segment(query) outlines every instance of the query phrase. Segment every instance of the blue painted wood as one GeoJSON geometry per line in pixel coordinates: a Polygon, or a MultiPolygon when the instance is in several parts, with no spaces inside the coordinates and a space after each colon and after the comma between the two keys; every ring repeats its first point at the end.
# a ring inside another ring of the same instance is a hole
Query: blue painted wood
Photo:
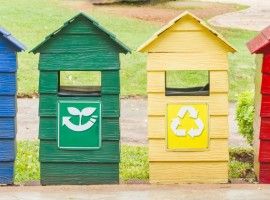
{"type": "Polygon", "coordinates": [[[14,180],[13,181],[14,167],[14,162],[0,162],[0,184],[12,184],[14,180]]]}
{"type": "Polygon", "coordinates": [[[1,139],[0,142],[0,162],[11,162],[15,160],[15,142],[12,138],[11,140],[7,139],[5,140],[1,139]]]}
{"type": "Polygon", "coordinates": [[[17,86],[16,85],[16,74],[14,73],[0,73],[0,95],[16,95],[17,86]]]}
{"type": "Polygon", "coordinates": [[[14,96],[0,96],[0,117],[15,117],[16,115],[16,97],[14,96]]]}
{"type": "Polygon", "coordinates": [[[22,51],[26,49],[26,47],[19,41],[14,37],[12,35],[9,31],[6,30],[2,27],[0,27],[0,33],[2,37],[1,38],[6,40],[6,42],[10,45],[11,45],[15,52],[16,51],[22,51]]]}
{"type": "Polygon", "coordinates": [[[1,117],[0,120],[0,139],[11,139],[15,138],[16,132],[16,121],[14,117],[1,117]]]}
{"type": "Polygon", "coordinates": [[[16,59],[16,53],[12,52],[10,52],[2,53],[0,50],[0,72],[16,72],[17,68],[16,59]]]}

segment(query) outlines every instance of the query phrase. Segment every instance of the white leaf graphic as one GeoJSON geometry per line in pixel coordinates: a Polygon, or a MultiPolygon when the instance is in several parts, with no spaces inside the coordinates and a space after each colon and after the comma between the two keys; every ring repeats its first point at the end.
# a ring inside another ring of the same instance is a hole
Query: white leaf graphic
{"type": "Polygon", "coordinates": [[[85,116],[89,116],[97,109],[95,108],[88,107],[84,108],[81,112],[82,115],[85,116]]]}
{"type": "Polygon", "coordinates": [[[80,115],[81,114],[79,109],[78,109],[74,107],[69,107],[67,108],[69,113],[72,115],[80,115]]]}

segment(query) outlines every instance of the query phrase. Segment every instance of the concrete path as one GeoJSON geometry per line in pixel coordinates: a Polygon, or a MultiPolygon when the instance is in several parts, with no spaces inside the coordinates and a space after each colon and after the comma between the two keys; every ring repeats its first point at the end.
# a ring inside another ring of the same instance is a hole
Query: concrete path
{"type": "MultiPolygon", "coordinates": [[[[130,99],[121,99],[121,142],[126,144],[147,145],[147,100],[140,98],[130,99]]],[[[20,140],[38,140],[38,127],[39,123],[38,114],[38,99],[18,99],[18,119],[17,117],[18,127],[17,138],[20,140]]],[[[244,139],[238,134],[237,129],[237,125],[235,119],[235,105],[231,103],[229,112],[230,136],[230,140],[229,142],[230,146],[245,146],[247,145],[244,139]]]]}
{"type": "Polygon", "coordinates": [[[266,27],[270,25],[270,1],[268,0],[203,0],[206,1],[210,1],[226,3],[235,3],[242,4],[250,6],[250,8],[245,10],[239,11],[240,12],[229,13],[222,15],[217,16],[209,20],[210,23],[215,26],[238,28],[251,30],[260,31],[266,27]]]}
{"type": "Polygon", "coordinates": [[[93,186],[60,186],[49,187],[51,186],[41,187],[37,186],[31,187],[0,187],[0,200],[72,200],[93,200],[97,199],[108,200],[115,200],[113,199],[122,200],[180,200],[184,199],[193,200],[199,200],[203,199],[212,200],[265,200],[269,199],[270,193],[270,185],[229,185],[225,184],[219,185],[199,185],[193,184],[195,185],[115,185],[93,186]]]}

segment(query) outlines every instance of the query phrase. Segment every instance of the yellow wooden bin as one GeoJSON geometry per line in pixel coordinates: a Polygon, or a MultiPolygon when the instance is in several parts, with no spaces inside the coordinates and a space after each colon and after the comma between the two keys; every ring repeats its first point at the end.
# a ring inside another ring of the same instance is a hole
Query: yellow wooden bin
{"type": "Polygon", "coordinates": [[[138,51],[148,53],[147,64],[148,121],[149,156],[150,172],[150,183],[226,183],[228,180],[228,162],[229,158],[228,151],[228,62],[227,53],[236,51],[223,37],[205,24],[204,22],[188,12],[184,13],[172,20],[140,47],[138,51]],[[208,84],[203,87],[183,88],[168,88],[166,85],[166,73],[172,71],[176,73],[185,71],[203,70],[207,72],[209,79],[208,84]]]}

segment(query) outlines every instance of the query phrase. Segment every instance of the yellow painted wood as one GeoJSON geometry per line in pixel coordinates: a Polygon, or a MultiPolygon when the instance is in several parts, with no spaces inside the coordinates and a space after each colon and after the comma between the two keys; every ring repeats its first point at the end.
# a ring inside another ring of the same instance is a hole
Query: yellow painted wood
{"type": "Polygon", "coordinates": [[[165,116],[166,114],[166,105],[169,103],[179,103],[183,102],[190,103],[208,103],[209,105],[209,114],[212,115],[228,115],[228,97],[227,93],[219,93],[215,94],[215,93],[211,94],[211,96],[166,96],[162,93],[149,93],[148,96],[148,115],[150,116],[154,116],[156,115],[161,116],[165,116]]]}
{"type": "MultiPolygon", "coordinates": [[[[210,138],[216,139],[227,138],[228,138],[228,117],[226,116],[210,116],[209,121],[209,132],[210,138]]],[[[166,137],[166,118],[163,116],[149,116],[148,119],[148,138],[151,139],[161,139],[166,137]]]]}
{"type": "Polygon", "coordinates": [[[254,120],[253,124],[254,132],[254,145],[253,143],[254,151],[254,169],[257,176],[258,178],[259,176],[259,170],[260,166],[259,157],[260,139],[259,138],[260,134],[261,120],[260,114],[261,110],[261,100],[262,98],[261,91],[262,75],[261,70],[262,62],[263,60],[262,55],[257,55],[256,60],[256,64],[255,83],[255,98],[254,102],[255,106],[254,120]]]}
{"type": "Polygon", "coordinates": [[[169,53],[175,52],[202,53],[206,52],[211,53],[217,53],[215,52],[226,54],[227,50],[223,42],[222,42],[214,35],[207,30],[204,30],[200,31],[183,32],[181,31],[177,32],[173,31],[168,31],[163,33],[154,41],[149,45],[148,50],[150,52],[160,53],[165,52],[171,52],[169,53]]]}
{"type": "Polygon", "coordinates": [[[177,183],[228,183],[228,162],[150,162],[149,171],[150,169],[150,183],[174,184],[177,183]]]}
{"type": "Polygon", "coordinates": [[[227,139],[211,139],[210,142],[209,148],[208,150],[193,152],[195,151],[170,151],[166,149],[166,140],[164,139],[150,139],[149,142],[149,161],[168,161],[166,162],[175,161],[191,161],[195,162],[202,161],[227,161],[229,160],[228,149],[228,143],[227,139]]]}
{"type": "Polygon", "coordinates": [[[165,72],[148,72],[147,75],[147,92],[165,92],[165,72]]]}
{"type": "Polygon", "coordinates": [[[201,31],[205,29],[207,29],[201,25],[197,20],[190,16],[186,16],[184,20],[178,20],[180,21],[176,23],[172,26],[171,26],[166,30],[171,31],[201,31]]]}
{"type": "Polygon", "coordinates": [[[228,87],[228,72],[226,71],[210,71],[210,93],[216,93],[220,92],[225,93],[223,92],[228,92],[229,88],[228,87]]]}
{"type": "Polygon", "coordinates": [[[147,71],[156,71],[177,70],[228,70],[228,59],[226,54],[219,54],[215,52],[207,53],[188,53],[185,52],[181,53],[150,53],[148,54],[147,63],[147,71]]]}
{"type": "MultiPolygon", "coordinates": [[[[212,43],[216,42],[221,44],[217,44],[218,47],[218,45],[222,45],[224,49],[224,51],[229,52],[234,52],[236,51],[220,34],[215,31],[200,19],[188,12],[184,12],[172,20],[157,32],[148,40],[138,48],[138,51],[143,52],[155,52],[155,47],[160,43],[160,39],[165,37],[167,32],[171,32],[170,29],[184,21],[190,21],[190,17],[194,19],[191,23],[197,24],[201,26],[202,26],[204,32],[206,32],[213,37],[210,38],[213,39],[212,43]]],[[[184,43],[189,45],[192,43],[189,41],[186,41],[190,43],[184,43]]],[[[194,40],[190,40],[193,42],[194,42],[194,40]]]]}

